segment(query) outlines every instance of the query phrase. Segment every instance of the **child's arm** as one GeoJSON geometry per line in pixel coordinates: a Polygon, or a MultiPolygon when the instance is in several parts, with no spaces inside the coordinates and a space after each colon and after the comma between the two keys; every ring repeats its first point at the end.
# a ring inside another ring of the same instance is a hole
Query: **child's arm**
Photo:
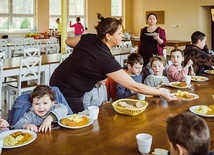
{"type": "Polygon", "coordinates": [[[42,124],[39,128],[38,131],[41,132],[39,131],[44,132],[51,131],[51,124],[53,121],[53,117],[50,115],[46,117],[42,124]]]}
{"type": "MultiPolygon", "coordinates": [[[[184,75],[187,75],[188,73],[188,68],[185,68],[185,67],[181,69],[183,70],[179,71],[178,70],[174,65],[171,65],[168,69],[168,76],[171,76],[169,77],[175,81],[183,81],[184,79],[184,75]]],[[[170,81],[172,81],[171,79],[170,81]]]]}
{"type": "Polygon", "coordinates": [[[36,125],[32,124],[24,124],[22,128],[25,129],[30,130],[36,132],[38,132],[38,127],[36,125]]]}

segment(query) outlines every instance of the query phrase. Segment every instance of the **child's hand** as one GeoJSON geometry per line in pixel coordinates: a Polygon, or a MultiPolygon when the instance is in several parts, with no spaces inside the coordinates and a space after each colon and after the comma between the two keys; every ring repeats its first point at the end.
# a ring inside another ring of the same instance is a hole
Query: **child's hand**
{"type": "Polygon", "coordinates": [[[23,127],[23,129],[32,130],[30,131],[38,132],[38,127],[36,125],[32,124],[24,124],[23,127]]]}
{"type": "Polygon", "coordinates": [[[0,122],[0,128],[4,128],[9,127],[9,123],[5,120],[4,119],[0,119],[1,124],[0,122]]]}
{"type": "Polygon", "coordinates": [[[49,115],[43,122],[41,126],[39,128],[39,133],[40,131],[43,132],[47,132],[48,130],[51,131],[51,124],[53,120],[52,116],[49,115]]]}
{"type": "Polygon", "coordinates": [[[187,65],[185,66],[189,67],[193,65],[193,61],[190,59],[187,63],[187,65]]]}

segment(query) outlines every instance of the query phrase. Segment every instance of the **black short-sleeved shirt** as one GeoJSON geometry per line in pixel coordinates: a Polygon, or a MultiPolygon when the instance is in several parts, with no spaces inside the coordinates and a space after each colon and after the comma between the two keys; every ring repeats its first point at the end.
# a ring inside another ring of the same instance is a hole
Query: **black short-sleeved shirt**
{"type": "Polygon", "coordinates": [[[65,97],[74,98],[79,98],[83,96],[85,92],[89,91],[94,87],[97,82],[106,78],[106,74],[116,71],[120,70],[121,68],[120,64],[118,63],[112,55],[109,48],[94,34],[86,34],[81,36],[81,39],[74,49],[73,53],[57,67],[52,76],[50,81],[50,85],[58,86],[62,92],[65,97]]]}

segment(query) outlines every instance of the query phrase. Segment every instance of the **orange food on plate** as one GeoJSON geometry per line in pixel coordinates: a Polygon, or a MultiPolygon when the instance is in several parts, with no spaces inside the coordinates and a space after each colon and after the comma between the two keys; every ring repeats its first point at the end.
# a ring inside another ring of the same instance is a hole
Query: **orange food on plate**
{"type": "Polygon", "coordinates": [[[73,115],[68,117],[67,117],[63,119],[62,118],[60,122],[63,124],[63,125],[73,127],[81,126],[85,125],[89,123],[89,118],[85,116],[80,116],[76,114],[73,115]]]}

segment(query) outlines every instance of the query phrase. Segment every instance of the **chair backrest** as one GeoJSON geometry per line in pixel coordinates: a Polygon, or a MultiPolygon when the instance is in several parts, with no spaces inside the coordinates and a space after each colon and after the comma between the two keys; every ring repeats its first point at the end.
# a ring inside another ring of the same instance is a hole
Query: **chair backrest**
{"type": "Polygon", "coordinates": [[[61,57],[60,62],[61,63],[68,57],[70,57],[68,56],[72,53],[64,53],[66,54],[61,53],[61,57]]]}
{"type": "Polygon", "coordinates": [[[110,100],[115,101],[117,100],[117,96],[116,87],[117,83],[112,79],[109,77],[108,77],[105,84],[106,85],[107,95],[108,100],[112,99],[110,100]]]}
{"type": "Polygon", "coordinates": [[[33,56],[40,56],[40,49],[37,47],[33,47],[29,48],[26,48],[28,49],[24,48],[24,57],[33,56]]]}
{"type": "MultiPolygon", "coordinates": [[[[0,110],[2,106],[2,103],[1,105],[2,102],[2,89],[3,75],[3,59],[0,59],[0,110]]],[[[1,116],[1,115],[0,114],[0,116],[1,116]]]]}
{"type": "Polygon", "coordinates": [[[23,56],[23,52],[25,47],[26,47],[26,40],[23,38],[14,38],[12,39],[12,43],[14,46],[12,56],[12,57],[23,56]]]}
{"type": "Polygon", "coordinates": [[[47,39],[46,44],[46,54],[52,53],[51,54],[60,52],[58,51],[57,50],[57,38],[49,38],[51,39],[47,39]]]}
{"type": "Polygon", "coordinates": [[[5,58],[5,54],[7,50],[7,39],[0,39],[0,59],[4,58],[3,59],[5,58]]]}
{"type": "Polygon", "coordinates": [[[41,64],[41,56],[37,57],[22,57],[21,59],[20,70],[18,82],[18,89],[21,90],[21,84],[24,82],[36,81],[37,85],[41,84],[40,83],[40,78],[41,70],[40,72],[41,64]]]}
{"type": "MultiPolygon", "coordinates": [[[[7,120],[10,125],[11,126],[15,125],[18,120],[24,115],[24,113],[28,111],[31,106],[30,99],[30,94],[24,94],[19,96],[18,96],[14,102],[14,103],[12,107],[10,112],[9,113],[8,118],[7,120]]],[[[55,101],[56,101],[63,104],[67,106],[68,110],[68,115],[73,114],[73,112],[69,106],[66,100],[61,92],[58,87],[52,86],[54,87],[50,87],[54,90],[55,94],[55,101]]]]}
{"type": "Polygon", "coordinates": [[[66,53],[72,53],[73,52],[73,48],[72,48],[68,46],[66,46],[66,53]]]}

